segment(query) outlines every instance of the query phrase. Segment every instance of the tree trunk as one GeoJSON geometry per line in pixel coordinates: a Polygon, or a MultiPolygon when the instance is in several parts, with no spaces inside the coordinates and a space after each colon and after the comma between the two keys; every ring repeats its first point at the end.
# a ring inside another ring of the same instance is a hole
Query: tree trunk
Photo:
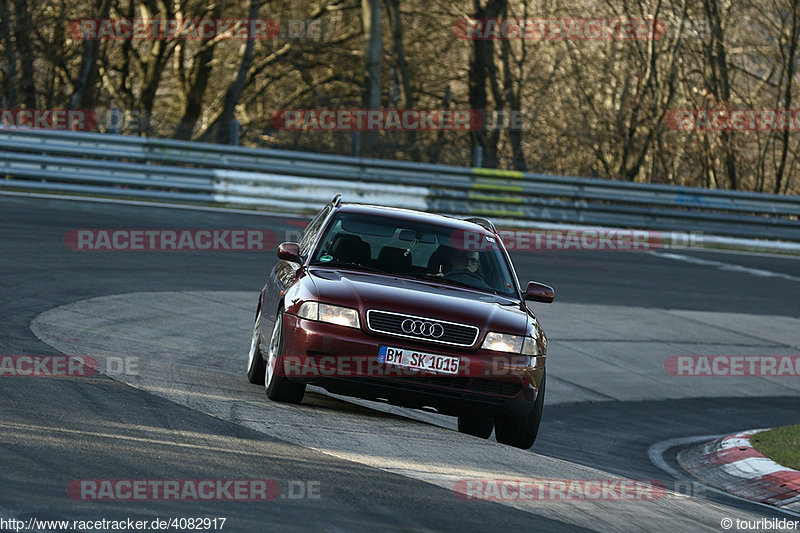
{"type": "MultiPolygon", "coordinates": [[[[413,109],[415,104],[413,93],[411,86],[408,65],[403,42],[403,30],[400,9],[400,0],[386,0],[387,4],[387,10],[392,26],[393,45],[397,67],[403,91],[403,109],[413,109]]],[[[411,146],[411,155],[413,160],[417,161],[421,160],[420,152],[416,142],[416,131],[410,131],[408,134],[409,143],[411,146]]]]}
{"type": "MultiPolygon", "coordinates": [[[[83,41],[83,52],[80,72],[70,103],[71,108],[76,109],[85,109],[94,107],[94,103],[96,92],[96,86],[98,75],[98,63],[101,41],[88,39],[83,41]]],[[[108,18],[110,8],[111,0],[97,0],[95,13],[98,12],[98,18],[108,18]]]]}
{"type": "MultiPolygon", "coordinates": [[[[795,71],[795,62],[797,54],[798,42],[800,38],[800,12],[798,8],[799,0],[792,0],[792,22],[789,37],[790,41],[788,53],[785,62],[787,72],[783,108],[789,111],[792,107],[792,93],[795,71]]],[[[781,155],[779,167],[776,173],[774,193],[778,195],[781,191],[783,177],[785,171],[790,139],[790,132],[787,128],[782,135],[782,142],[781,155]]]]}
{"type": "Polygon", "coordinates": [[[19,89],[21,93],[21,97],[26,107],[32,109],[37,107],[36,89],[34,77],[34,51],[32,45],[32,30],[30,16],[26,0],[15,0],[15,21],[14,34],[18,53],[21,59],[20,64],[21,77],[19,81],[19,89]]]}
{"type": "MultiPolygon", "coordinates": [[[[376,110],[381,108],[381,62],[382,54],[381,9],[380,0],[362,0],[363,33],[365,40],[365,62],[363,102],[364,108],[368,110],[376,110]]],[[[369,130],[366,134],[366,146],[377,144],[377,133],[369,130]]]]}
{"type": "MultiPolygon", "coordinates": [[[[230,143],[231,131],[230,127],[235,115],[235,108],[239,101],[246,85],[247,75],[253,62],[254,52],[254,40],[251,39],[245,42],[242,58],[236,76],[226,91],[223,102],[223,108],[221,113],[217,120],[218,124],[216,139],[217,143],[225,144],[230,143]]],[[[261,3],[256,0],[250,0],[249,16],[251,20],[258,17],[258,13],[261,3]]]]}
{"type": "Polygon", "coordinates": [[[7,0],[0,0],[0,31],[2,31],[2,38],[5,44],[6,57],[6,63],[3,68],[4,74],[3,81],[4,89],[0,96],[3,100],[2,107],[11,108],[16,108],[18,104],[18,92],[19,82],[17,70],[17,57],[15,44],[12,38],[12,34],[9,5],[7,0]]]}
{"type": "MultiPolygon", "coordinates": [[[[167,41],[163,39],[154,39],[148,42],[143,54],[144,60],[140,62],[140,69],[142,73],[141,90],[139,101],[140,109],[143,113],[142,120],[142,128],[147,131],[151,128],[149,123],[155,101],[157,91],[160,84],[166,63],[174,50],[177,41],[167,41]]],[[[160,0],[147,0],[146,4],[139,4],[140,12],[140,18],[149,19],[153,18],[172,19],[175,15],[172,7],[172,2],[164,2],[160,0]]]]}
{"type": "MultiPolygon", "coordinates": [[[[469,72],[469,97],[471,109],[484,113],[484,119],[488,118],[488,98],[486,85],[497,71],[494,62],[494,42],[490,39],[485,40],[477,39],[473,41],[473,54],[469,72]]],[[[484,166],[494,168],[498,167],[497,146],[497,132],[489,133],[485,125],[482,129],[472,132],[472,157],[475,158],[476,151],[478,146],[482,147],[484,166]]],[[[505,7],[506,0],[490,0],[485,8],[480,5],[480,0],[474,0],[475,13],[473,19],[495,19],[505,7]]],[[[497,106],[502,107],[502,102],[495,102],[497,106]]]]}
{"type": "Polygon", "coordinates": [[[501,57],[503,66],[504,76],[505,95],[504,99],[509,105],[509,116],[507,121],[508,133],[511,149],[511,160],[513,169],[523,171],[527,170],[527,166],[522,148],[522,130],[515,123],[514,114],[521,113],[521,105],[520,98],[521,86],[514,92],[514,84],[511,71],[510,50],[510,45],[508,40],[501,41],[501,57]]]}
{"type": "MultiPolygon", "coordinates": [[[[717,98],[717,104],[726,108],[730,105],[730,86],[726,51],[719,10],[718,0],[703,0],[703,4],[711,30],[711,41],[709,47],[709,55],[711,70],[711,86],[713,93],[717,98]]],[[[733,134],[722,130],[721,137],[725,161],[725,168],[730,188],[734,190],[738,188],[736,158],[736,152],[733,141],[733,134]]]]}
{"type": "MultiPolygon", "coordinates": [[[[202,41],[199,49],[192,59],[189,79],[182,88],[184,92],[184,112],[174,135],[175,139],[190,140],[197,121],[201,116],[203,105],[203,99],[212,69],[212,62],[218,40],[202,41]]],[[[204,18],[208,16],[215,18],[219,18],[219,8],[216,4],[209,13],[202,13],[204,18]]],[[[180,57],[178,71],[182,69],[183,64],[182,57],[180,57]]],[[[253,39],[248,39],[247,43],[252,43],[253,39]]],[[[178,46],[183,50],[183,45],[179,44],[178,46]]]]}

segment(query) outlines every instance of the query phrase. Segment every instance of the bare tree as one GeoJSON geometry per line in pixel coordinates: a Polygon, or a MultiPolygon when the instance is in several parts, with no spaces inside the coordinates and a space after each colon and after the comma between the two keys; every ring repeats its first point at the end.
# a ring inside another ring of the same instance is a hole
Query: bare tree
{"type": "MultiPolygon", "coordinates": [[[[787,31],[781,31],[781,37],[778,41],[782,65],[781,77],[784,84],[783,99],[783,108],[788,110],[792,108],[793,94],[792,90],[795,85],[796,64],[798,57],[798,40],[800,40],[800,0],[791,0],[786,4],[789,22],[787,31]]],[[[790,132],[787,128],[782,135],[782,144],[779,167],[776,172],[775,179],[774,193],[782,193],[783,182],[789,150],[790,140],[790,132]]]]}
{"type": "MultiPolygon", "coordinates": [[[[473,52],[469,74],[469,101],[472,109],[481,111],[488,117],[489,99],[487,92],[487,84],[494,99],[494,108],[499,111],[503,111],[504,103],[498,80],[497,66],[495,62],[494,41],[490,39],[474,39],[473,44],[473,52]]],[[[472,133],[472,156],[474,160],[476,151],[479,146],[483,154],[483,166],[494,168],[498,167],[499,161],[497,150],[499,135],[499,130],[489,131],[485,128],[472,133]]],[[[473,11],[473,19],[495,19],[505,10],[507,5],[506,0],[489,0],[485,6],[481,6],[481,0],[474,0],[473,11]]]]}
{"type": "MultiPolygon", "coordinates": [[[[71,108],[90,108],[94,106],[97,87],[99,63],[99,56],[101,41],[97,39],[85,39],[83,43],[83,54],[81,62],[80,72],[71,99],[71,108]]],[[[93,12],[99,18],[108,18],[111,7],[111,0],[96,0],[93,12]]]]}
{"type": "MultiPolygon", "coordinates": [[[[408,109],[414,108],[415,102],[409,71],[409,67],[406,55],[403,39],[403,25],[400,7],[400,0],[386,0],[387,14],[392,30],[392,38],[396,76],[402,89],[403,97],[403,108],[408,109]]],[[[409,143],[411,147],[412,158],[416,160],[420,160],[420,151],[417,145],[417,137],[415,131],[408,132],[409,143]]]]}
{"type": "Polygon", "coordinates": [[[17,68],[17,58],[16,47],[12,35],[12,19],[9,7],[8,0],[0,0],[0,31],[2,31],[2,38],[6,59],[6,63],[2,65],[3,83],[4,90],[2,96],[5,106],[14,109],[17,105],[19,82],[17,68]]]}
{"type": "MultiPolygon", "coordinates": [[[[134,65],[141,87],[138,103],[139,109],[144,113],[143,117],[151,117],[157,91],[164,73],[165,67],[178,43],[177,40],[156,39],[145,41],[139,46],[132,49],[136,58],[134,65]]],[[[171,2],[167,4],[166,0],[145,0],[137,6],[141,19],[172,19],[175,15],[171,2]]]]}
{"type": "Polygon", "coordinates": [[[17,50],[16,51],[20,58],[20,69],[19,90],[22,100],[27,108],[37,108],[37,103],[36,84],[34,78],[34,52],[32,40],[30,38],[32,31],[32,26],[30,14],[26,0],[15,0],[14,10],[15,20],[14,31],[13,31],[17,50]]]}
{"type": "MultiPolygon", "coordinates": [[[[175,71],[179,86],[183,109],[183,113],[174,136],[178,139],[190,139],[196,123],[200,117],[203,108],[204,96],[212,70],[212,62],[219,39],[203,40],[193,53],[187,70],[186,49],[186,41],[181,41],[177,44],[174,55],[175,71]]],[[[189,14],[200,18],[211,17],[217,19],[220,15],[219,4],[213,4],[210,8],[201,13],[189,14]]],[[[179,11],[176,15],[182,18],[187,16],[179,11]]],[[[250,38],[246,43],[253,43],[250,38]]],[[[256,17],[251,15],[251,19],[256,17]]]]}
{"type": "Polygon", "coordinates": [[[464,165],[481,150],[484,166],[638,181],[790,193],[800,192],[800,137],[780,128],[750,133],[713,130],[678,131],[665,120],[666,113],[684,109],[791,109],[800,99],[800,0],[576,0],[567,4],[524,0],[460,0],[444,3],[402,0],[229,0],[215,4],[194,0],[69,0],[0,0],[0,101],[4,107],[24,106],[120,108],[143,121],[138,129],[207,141],[230,142],[229,126],[235,118],[241,125],[242,144],[348,154],[353,148],[349,131],[288,131],[270,122],[274,110],[311,108],[425,108],[474,109],[502,119],[474,132],[428,131],[366,135],[365,154],[464,165]],[[82,17],[157,19],[201,17],[259,18],[319,23],[313,35],[279,35],[267,40],[183,40],[174,38],[83,40],[66,33],[67,21],[82,17]],[[646,39],[546,38],[465,40],[454,29],[454,21],[467,17],[490,19],[537,17],[541,20],[660,19],[667,23],[669,32],[646,39]],[[525,117],[523,129],[508,120],[514,113],[525,117]],[[146,123],[151,116],[161,120],[157,129],[146,123]],[[391,85],[390,102],[381,100],[391,85]]]}
{"type": "MultiPolygon", "coordinates": [[[[706,49],[706,54],[710,70],[708,82],[710,91],[715,96],[715,104],[723,108],[729,107],[731,102],[731,90],[724,29],[718,0],[703,0],[703,5],[708,22],[710,26],[711,34],[706,49]]],[[[721,130],[720,134],[724,159],[725,172],[731,189],[738,189],[737,173],[736,152],[734,145],[733,133],[721,130]]]]}
{"type": "MultiPolygon", "coordinates": [[[[365,109],[376,110],[381,108],[381,63],[383,52],[382,33],[381,28],[382,20],[380,0],[362,0],[362,20],[365,43],[364,74],[364,88],[363,105],[365,109]]],[[[369,130],[365,136],[367,145],[372,147],[377,141],[377,133],[369,130]]]]}
{"type": "Polygon", "coordinates": [[[365,43],[364,95],[364,108],[369,109],[379,109],[381,105],[381,62],[383,50],[381,24],[382,19],[381,12],[381,5],[379,0],[362,0],[362,13],[365,43]]]}

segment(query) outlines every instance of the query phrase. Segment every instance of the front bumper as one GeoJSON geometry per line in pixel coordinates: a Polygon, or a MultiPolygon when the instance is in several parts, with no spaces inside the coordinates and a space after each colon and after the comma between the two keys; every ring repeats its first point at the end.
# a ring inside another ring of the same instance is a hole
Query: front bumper
{"type": "Polygon", "coordinates": [[[358,329],[309,320],[284,313],[284,357],[282,371],[289,379],[321,386],[333,393],[380,401],[411,408],[432,408],[446,415],[479,414],[524,416],[532,409],[544,371],[545,357],[508,356],[485,350],[468,350],[427,343],[415,343],[403,338],[376,334],[358,329]],[[377,360],[380,345],[461,358],[461,363],[458,375],[433,375],[385,364],[377,360]]]}

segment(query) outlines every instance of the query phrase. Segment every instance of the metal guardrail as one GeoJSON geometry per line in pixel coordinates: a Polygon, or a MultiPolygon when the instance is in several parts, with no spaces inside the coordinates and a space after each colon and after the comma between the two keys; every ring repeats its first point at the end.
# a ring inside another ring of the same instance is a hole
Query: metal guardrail
{"type": "Polygon", "coordinates": [[[309,213],[340,192],[346,200],[399,206],[461,216],[487,216],[518,222],[532,221],[596,226],[627,227],[666,231],[695,231],[724,236],[800,241],[800,197],[794,196],[633,183],[489,169],[426,164],[148,138],[88,133],[0,129],[0,189],[65,191],[121,197],[267,207],[273,210],[309,213]]]}

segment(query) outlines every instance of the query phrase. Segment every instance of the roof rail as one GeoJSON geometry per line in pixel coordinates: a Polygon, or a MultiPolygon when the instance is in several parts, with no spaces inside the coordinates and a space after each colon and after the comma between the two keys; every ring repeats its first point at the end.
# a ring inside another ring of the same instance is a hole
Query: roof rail
{"type": "Polygon", "coordinates": [[[488,230],[492,231],[493,233],[497,233],[497,230],[493,223],[487,219],[480,217],[471,217],[464,220],[474,223],[479,225],[488,230]]]}
{"type": "Polygon", "coordinates": [[[338,194],[332,199],[331,204],[334,207],[339,207],[341,203],[341,199],[342,195],[340,194],[338,194]]]}

